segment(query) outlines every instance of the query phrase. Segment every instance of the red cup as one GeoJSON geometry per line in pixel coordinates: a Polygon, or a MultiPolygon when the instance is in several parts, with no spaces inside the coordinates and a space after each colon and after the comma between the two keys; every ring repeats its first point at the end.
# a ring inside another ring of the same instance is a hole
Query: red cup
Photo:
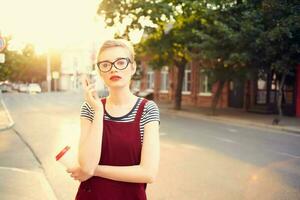
{"type": "Polygon", "coordinates": [[[70,146],[67,146],[61,150],[56,156],[56,161],[60,162],[62,164],[67,168],[70,168],[75,167],[77,162],[76,161],[77,158],[74,151],[73,152],[70,146]]]}

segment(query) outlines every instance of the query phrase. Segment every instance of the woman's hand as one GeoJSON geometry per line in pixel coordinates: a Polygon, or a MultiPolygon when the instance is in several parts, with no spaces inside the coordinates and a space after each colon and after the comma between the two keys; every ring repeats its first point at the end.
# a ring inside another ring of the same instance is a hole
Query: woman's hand
{"type": "Polygon", "coordinates": [[[82,79],[82,83],[84,91],[84,98],[87,103],[96,111],[103,111],[103,105],[100,99],[97,94],[97,93],[95,89],[95,84],[90,84],[90,82],[89,80],[85,75],[82,79]]]}
{"type": "Polygon", "coordinates": [[[71,173],[70,176],[75,180],[77,180],[81,182],[85,181],[92,177],[93,175],[87,173],[82,170],[81,167],[78,166],[73,168],[67,169],[68,174],[69,173],[71,173]]]}

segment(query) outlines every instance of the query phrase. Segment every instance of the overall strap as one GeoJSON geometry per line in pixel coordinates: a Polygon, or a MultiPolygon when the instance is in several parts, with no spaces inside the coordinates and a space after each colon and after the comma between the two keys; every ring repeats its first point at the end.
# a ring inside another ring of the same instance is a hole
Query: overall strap
{"type": "Polygon", "coordinates": [[[135,117],[135,122],[140,122],[143,112],[145,104],[149,101],[148,100],[144,98],[142,98],[142,101],[139,106],[137,113],[135,117]]]}
{"type": "Polygon", "coordinates": [[[104,97],[105,98],[101,98],[101,101],[103,105],[104,107],[106,103],[106,98],[104,97]]]}
{"type": "MultiPolygon", "coordinates": [[[[101,98],[101,101],[103,105],[103,112],[105,112],[105,110],[106,98],[104,97],[105,98],[101,98]]],[[[103,121],[105,118],[103,113],[103,115],[103,121]]]]}

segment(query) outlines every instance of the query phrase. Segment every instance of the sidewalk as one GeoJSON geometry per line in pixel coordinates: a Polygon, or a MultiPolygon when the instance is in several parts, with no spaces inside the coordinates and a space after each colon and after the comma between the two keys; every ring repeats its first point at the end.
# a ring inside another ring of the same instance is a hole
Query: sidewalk
{"type": "Polygon", "coordinates": [[[43,199],[48,200],[57,200],[45,176],[41,165],[34,155],[30,148],[26,145],[16,132],[12,129],[13,123],[8,112],[3,104],[3,102],[1,99],[0,108],[0,175],[0,192],[1,200],[39,200],[43,199]]]}
{"type": "Polygon", "coordinates": [[[272,122],[276,115],[260,114],[252,113],[239,109],[231,108],[227,108],[217,109],[215,116],[211,115],[211,108],[198,108],[190,106],[182,106],[182,110],[178,111],[173,109],[173,105],[169,104],[161,103],[159,106],[161,112],[164,113],[196,119],[215,121],[224,123],[228,123],[234,125],[250,126],[252,127],[254,126],[264,128],[268,128],[290,132],[295,133],[300,133],[300,118],[284,116],[279,124],[280,125],[272,125],[272,122]]]}
{"type": "Polygon", "coordinates": [[[14,124],[14,123],[10,115],[7,110],[7,108],[6,108],[4,103],[1,97],[1,91],[0,93],[0,131],[10,129],[14,124]]]}

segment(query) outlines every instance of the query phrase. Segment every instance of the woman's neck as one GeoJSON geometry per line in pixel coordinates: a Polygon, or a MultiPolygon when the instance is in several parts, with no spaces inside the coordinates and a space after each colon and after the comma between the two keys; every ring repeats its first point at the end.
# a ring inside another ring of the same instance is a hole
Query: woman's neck
{"type": "Polygon", "coordinates": [[[129,88],[127,89],[123,89],[125,88],[118,90],[112,90],[109,92],[109,96],[107,97],[107,101],[108,101],[110,105],[117,106],[125,106],[136,100],[136,96],[132,94],[129,88]]]}

